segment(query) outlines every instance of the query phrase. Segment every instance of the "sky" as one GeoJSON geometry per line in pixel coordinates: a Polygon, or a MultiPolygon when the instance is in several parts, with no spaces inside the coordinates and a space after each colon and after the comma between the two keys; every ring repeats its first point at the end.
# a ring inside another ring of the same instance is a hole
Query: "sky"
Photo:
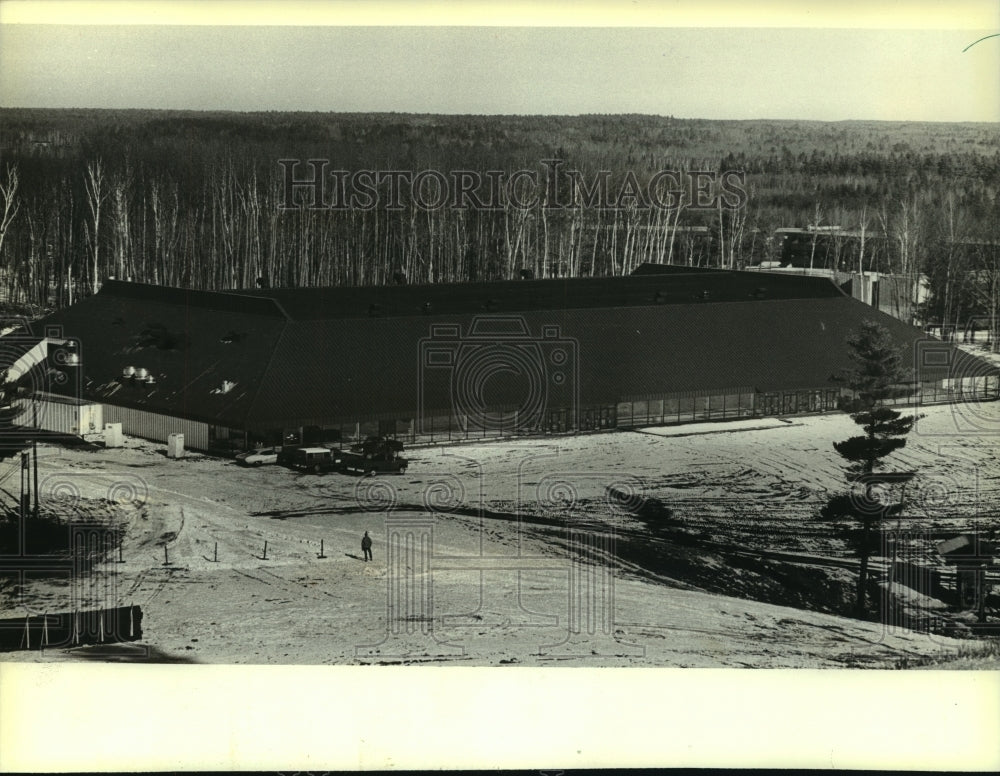
{"type": "MultiPolygon", "coordinates": [[[[296,26],[309,16],[287,16],[282,25],[233,26],[239,15],[192,25],[117,24],[115,15],[102,17],[103,24],[24,23],[0,1],[0,107],[151,108],[209,110],[391,111],[424,113],[525,114],[638,113],[714,119],[1000,121],[1000,36],[977,40],[1000,32],[1000,4],[995,28],[927,29],[927,25],[895,29],[808,27],[767,28],[768,16],[757,17],[757,27],[711,26],[627,27],[475,26],[394,26],[361,24],[296,26]]],[[[51,15],[21,17],[30,21],[60,19],[51,15]]]]}

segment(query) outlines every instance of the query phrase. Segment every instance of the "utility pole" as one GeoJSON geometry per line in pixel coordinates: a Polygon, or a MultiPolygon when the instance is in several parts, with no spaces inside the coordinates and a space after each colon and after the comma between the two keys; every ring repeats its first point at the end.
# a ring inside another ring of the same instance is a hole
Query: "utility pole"
{"type": "Polygon", "coordinates": [[[978,613],[977,619],[979,623],[986,623],[986,618],[985,605],[987,593],[986,571],[987,567],[986,562],[981,562],[977,571],[978,613]]]}
{"type": "Polygon", "coordinates": [[[38,422],[37,401],[33,401],[33,421],[34,431],[32,443],[33,474],[34,480],[34,503],[33,516],[37,519],[39,516],[39,493],[38,470],[37,443],[38,422]]]}
{"type": "Polygon", "coordinates": [[[21,458],[19,512],[22,525],[22,529],[21,533],[23,538],[23,525],[26,517],[25,500],[26,483],[25,479],[29,471],[27,459],[22,451],[21,458]]]}

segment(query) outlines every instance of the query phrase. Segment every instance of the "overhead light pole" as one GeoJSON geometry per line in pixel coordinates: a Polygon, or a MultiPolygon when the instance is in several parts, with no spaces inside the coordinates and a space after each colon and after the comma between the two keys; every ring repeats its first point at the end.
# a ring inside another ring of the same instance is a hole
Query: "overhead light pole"
{"type": "Polygon", "coordinates": [[[32,441],[33,476],[34,482],[33,488],[34,492],[34,501],[33,516],[37,519],[39,516],[39,493],[38,470],[37,442],[38,428],[38,406],[37,399],[33,396],[33,423],[34,431],[32,441]]]}

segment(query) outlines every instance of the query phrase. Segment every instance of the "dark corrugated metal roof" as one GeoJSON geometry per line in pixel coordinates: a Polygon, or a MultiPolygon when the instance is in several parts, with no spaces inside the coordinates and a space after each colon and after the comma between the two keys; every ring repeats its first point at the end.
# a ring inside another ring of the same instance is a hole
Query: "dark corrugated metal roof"
{"type": "Polygon", "coordinates": [[[515,313],[539,309],[560,310],[639,306],[655,304],[725,303],[761,299],[831,298],[841,296],[843,292],[826,278],[760,274],[684,268],[667,268],[666,264],[661,272],[648,271],[623,277],[525,280],[478,283],[287,289],[274,289],[250,293],[275,299],[294,320],[302,320],[426,316],[515,313]]]}
{"type": "MultiPolygon", "coordinates": [[[[875,320],[888,327],[903,347],[921,340],[923,333],[850,298],[839,296],[822,299],[739,302],[723,305],[698,304],[526,312],[520,316],[528,330],[528,337],[500,335],[490,339],[470,335],[470,316],[409,317],[391,320],[294,321],[287,327],[251,413],[255,422],[267,424],[292,416],[304,422],[353,418],[380,412],[410,417],[418,410],[446,412],[453,404],[452,381],[460,369],[459,384],[475,375],[478,358],[485,371],[489,359],[475,353],[492,348],[495,356],[514,364],[541,363],[542,387],[566,400],[573,383],[556,388],[549,379],[556,369],[547,359],[552,350],[562,346],[572,358],[565,371],[579,389],[579,406],[614,403],[634,395],[725,389],[748,385],[762,391],[834,387],[833,375],[851,366],[844,338],[865,320],[875,320]],[[429,365],[429,349],[455,353],[452,367],[429,365]],[[460,336],[433,338],[434,328],[451,326],[460,336]],[[552,337],[542,337],[545,326],[555,327],[552,337]],[[521,360],[513,350],[527,354],[521,360]]],[[[516,405],[524,399],[526,377],[491,380],[494,402],[516,405]]],[[[499,318],[487,315],[479,320],[488,323],[499,318]]]]}
{"type": "MultiPolygon", "coordinates": [[[[381,414],[407,418],[419,411],[446,413],[453,403],[453,381],[469,385],[481,372],[507,363],[521,366],[521,374],[502,370],[485,383],[489,403],[519,405],[530,383],[549,393],[548,403],[610,404],[638,395],[753,387],[761,391],[832,387],[831,375],[849,366],[845,337],[867,319],[883,323],[903,346],[914,348],[924,333],[844,295],[829,279],[682,268],[629,277],[371,288],[299,289],[233,293],[192,292],[116,282],[106,284],[101,293],[45,319],[81,341],[85,397],[233,427],[267,428],[349,420],[381,414]],[[123,367],[149,368],[159,382],[149,389],[122,378],[123,367]],[[492,333],[472,329],[475,320],[486,327],[508,327],[492,333]],[[219,392],[224,380],[236,384],[228,393],[219,392]],[[487,299],[497,300],[493,309],[483,309],[487,299]],[[369,315],[370,303],[383,306],[369,315]]],[[[935,344],[948,350],[951,368],[982,373],[982,362],[943,343],[935,344]]]]}
{"type": "Polygon", "coordinates": [[[102,298],[112,296],[116,297],[203,309],[236,312],[241,314],[274,316],[283,318],[287,317],[279,303],[269,297],[264,298],[260,295],[242,291],[213,292],[114,280],[107,280],[99,291],[102,298]]]}
{"type": "MultiPolygon", "coordinates": [[[[286,321],[284,316],[262,311],[278,309],[268,300],[249,299],[249,314],[234,304],[234,295],[197,293],[192,304],[177,289],[151,289],[148,294],[134,284],[109,284],[98,294],[47,317],[35,330],[39,331],[52,324],[61,325],[63,332],[81,342],[81,386],[85,398],[215,423],[242,425],[286,321]],[[123,378],[124,367],[146,368],[156,378],[156,385],[148,386],[123,378]],[[236,384],[228,393],[221,393],[223,380],[236,384]]],[[[54,392],[71,393],[69,386],[52,386],[54,392]]]]}
{"type": "Polygon", "coordinates": [[[724,269],[707,267],[700,267],[681,265],[650,263],[643,263],[634,269],[631,275],[646,275],[655,274],[659,275],[672,274],[691,274],[700,273],[704,274],[726,272],[724,269]]]}

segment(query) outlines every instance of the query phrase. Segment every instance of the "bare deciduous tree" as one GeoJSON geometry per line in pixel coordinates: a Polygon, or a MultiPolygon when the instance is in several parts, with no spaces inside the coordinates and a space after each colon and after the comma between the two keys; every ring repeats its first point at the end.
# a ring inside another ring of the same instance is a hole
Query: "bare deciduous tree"
{"type": "Polygon", "coordinates": [[[96,294],[100,288],[99,264],[100,260],[100,227],[102,206],[107,196],[101,159],[97,159],[87,164],[85,179],[90,217],[90,221],[85,226],[91,253],[92,271],[91,279],[92,293],[96,294]]]}
{"type": "Polygon", "coordinates": [[[19,184],[18,165],[7,165],[4,182],[0,183],[0,198],[2,198],[2,217],[0,217],[0,257],[2,257],[3,246],[7,232],[19,209],[20,205],[17,195],[19,184]]]}

